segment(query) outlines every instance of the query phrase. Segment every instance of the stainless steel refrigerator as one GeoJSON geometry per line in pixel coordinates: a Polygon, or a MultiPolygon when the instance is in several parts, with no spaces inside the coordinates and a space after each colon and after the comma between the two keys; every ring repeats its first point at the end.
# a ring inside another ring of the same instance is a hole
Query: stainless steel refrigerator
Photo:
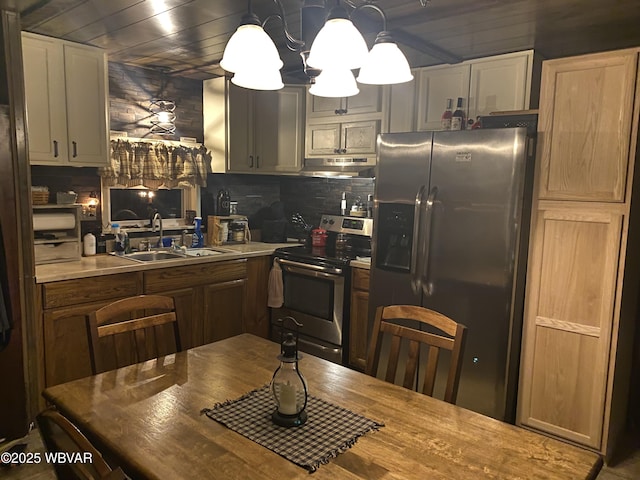
{"type": "MultiPolygon", "coordinates": [[[[524,286],[533,166],[533,142],[524,127],[451,132],[447,131],[381,134],[378,141],[378,170],[376,179],[369,314],[370,327],[378,306],[394,304],[422,305],[440,312],[468,327],[457,405],[506,421],[514,421],[522,320],[524,286]]],[[[440,395],[444,387],[443,375],[439,375],[434,396],[440,395]]],[[[446,358],[438,367],[443,370],[449,366],[446,358]]]]}

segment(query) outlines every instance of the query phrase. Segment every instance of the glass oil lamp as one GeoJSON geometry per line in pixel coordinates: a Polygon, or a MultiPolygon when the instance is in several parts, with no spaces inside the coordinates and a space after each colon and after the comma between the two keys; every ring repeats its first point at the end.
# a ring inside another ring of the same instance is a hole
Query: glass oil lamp
{"type": "Polygon", "coordinates": [[[285,427],[291,427],[303,425],[307,419],[306,409],[308,397],[307,384],[298,367],[299,356],[297,346],[297,338],[290,332],[285,334],[285,337],[281,344],[281,353],[278,357],[280,365],[276,370],[272,378],[270,387],[277,406],[272,415],[272,420],[275,424],[285,427]]]}

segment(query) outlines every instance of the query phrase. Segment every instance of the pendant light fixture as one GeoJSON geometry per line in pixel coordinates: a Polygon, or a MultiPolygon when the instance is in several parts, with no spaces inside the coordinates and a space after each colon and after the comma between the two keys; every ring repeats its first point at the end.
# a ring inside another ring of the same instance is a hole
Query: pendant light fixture
{"type": "Polygon", "coordinates": [[[247,13],[242,18],[242,22],[226,45],[220,65],[226,70],[235,74],[232,83],[246,88],[260,90],[274,90],[284,87],[280,71],[283,65],[275,44],[263,28],[258,17],[252,12],[252,1],[248,0],[247,13]]]}
{"type": "Polygon", "coordinates": [[[309,93],[315,96],[328,97],[347,97],[357,95],[359,91],[353,72],[348,68],[341,67],[335,68],[325,68],[315,80],[315,83],[309,88],[309,93]]]}
{"type": "Polygon", "coordinates": [[[374,5],[366,4],[359,8],[370,8],[375,10],[381,15],[383,23],[383,29],[377,36],[374,45],[361,68],[357,79],[359,83],[380,85],[389,84],[394,84],[407,82],[413,79],[407,59],[398,47],[389,31],[387,31],[387,21],[386,16],[380,8],[374,5]]]}
{"type": "MultiPolygon", "coordinates": [[[[270,18],[279,18],[282,23],[288,48],[301,54],[306,72],[310,74],[312,85],[309,91],[312,95],[331,97],[343,97],[355,95],[359,92],[352,70],[360,69],[357,81],[364,84],[384,85],[406,82],[413,79],[408,62],[387,30],[385,14],[380,8],[366,1],[361,5],[355,6],[352,0],[345,3],[352,9],[351,14],[336,0],[327,17],[314,39],[310,41],[308,36],[303,36],[307,43],[296,39],[289,33],[281,0],[273,0],[279,9],[279,14],[269,16],[262,24],[252,10],[252,1],[247,1],[247,13],[242,18],[242,22],[227,44],[220,65],[227,71],[235,74],[231,81],[241,87],[260,90],[274,90],[284,87],[280,70],[283,64],[275,44],[264,30],[263,26],[270,18]],[[370,52],[363,37],[351,20],[354,14],[365,8],[375,9],[382,17],[383,29],[377,36],[373,47],[370,52]]],[[[304,0],[301,11],[303,27],[316,23],[320,26],[322,21],[315,13],[320,8],[317,0],[304,0]],[[305,20],[305,12],[315,21],[305,20]]]]}
{"type": "Polygon", "coordinates": [[[308,65],[319,69],[334,68],[341,68],[356,69],[362,66],[368,53],[368,49],[364,38],[351,21],[347,12],[340,4],[339,0],[336,0],[336,5],[331,9],[324,25],[314,40],[307,61],[308,65]]]}

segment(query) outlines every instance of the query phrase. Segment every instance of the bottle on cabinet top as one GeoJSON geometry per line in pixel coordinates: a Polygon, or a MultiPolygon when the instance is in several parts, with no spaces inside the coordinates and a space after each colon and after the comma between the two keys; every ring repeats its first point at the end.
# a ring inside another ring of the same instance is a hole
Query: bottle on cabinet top
{"type": "Polygon", "coordinates": [[[453,100],[450,98],[448,98],[446,104],[446,108],[442,115],[441,120],[441,128],[444,130],[451,130],[452,126],[452,114],[453,116],[452,108],[452,104],[453,100]]]}
{"type": "Polygon", "coordinates": [[[456,110],[453,112],[451,120],[451,130],[465,130],[465,114],[463,110],[463,104],[462,106],[463,101],[462,97],[458,97],[456,110]]]}

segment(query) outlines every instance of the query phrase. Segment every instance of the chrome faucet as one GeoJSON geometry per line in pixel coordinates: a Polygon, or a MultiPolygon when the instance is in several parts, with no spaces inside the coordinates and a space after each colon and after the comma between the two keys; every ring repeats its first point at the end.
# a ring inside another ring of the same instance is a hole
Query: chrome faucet
{"type": "Polygon", "coordinates": [[[151,221],[151,230],[152,232],[156,232],[156,219],[158,224],[160,237],[157,246],[162,248],[163,244],[163,225],[162,218],[159,212],[157,210],[153,215],[151,221]]]}

